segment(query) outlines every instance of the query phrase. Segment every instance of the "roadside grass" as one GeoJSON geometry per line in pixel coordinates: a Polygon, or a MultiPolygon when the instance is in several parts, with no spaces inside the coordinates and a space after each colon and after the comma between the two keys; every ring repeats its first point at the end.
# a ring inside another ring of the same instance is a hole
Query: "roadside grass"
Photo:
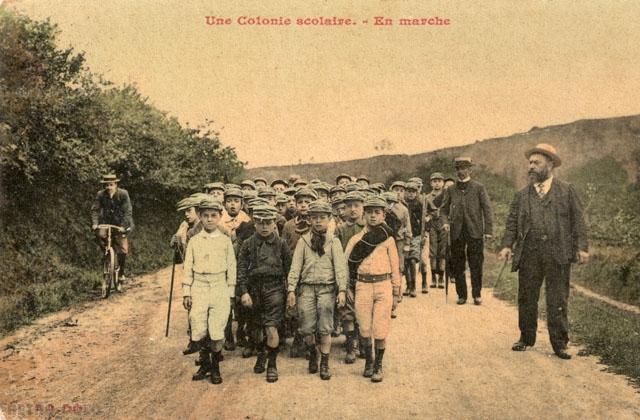
{"type": "Polygon", "coordinates": [[[640,306],[640,256],[637,248],[607,246],[609,247],[592,247],[590,263],[584,266],[576,266],[574,270],[574,277],[577,283],[593,291],[619,301],[633,305],[640,306]]]}
{"type": "MultiPolygon", "coordinates": [[[[101,273],[100,253],[91,236],[78,239],[67,238],[69,246],[75,246],[84,250],[80,264],[63,260],[58,252],[58,247],[50,244],[38,242],[33,248],[39,251],[28,254],[28,261],[20,261],[19,268],[7,274],[0,298],[0,338],[23,325],[28,325],[46,314],[65,309],[75,304],[89,300],[100,299],[101,273]]],[[[147,273],[170,264],[172,260],[172,252],[168,244],[172,233],[171,228],[178,225],[178,221],[173,214],[163,214],[164,220],[160,217],[153,218],[143,217],[132,235],[130,243],[130,253],[127,259],[126,275],[130,277],[147,273]]],[[[6,254],[1,258],[13,258],[14,262],[27,257],[22,253],[10,253],[5,249],[6,254]]]]}
{"type": "MultiPolygon", "coordinates": [[[[586,297],[572,290],[569,301],[570,338],[572,342],[584,346],[579,355],[594,355],[600,357],[601,362],[607,365],[607,370],[614,373],[626,375],[635,387],[640,387],[640,316],[617,308],[603,302],[586,297]]],[[[505,269],[502,277],[494,292],[495,296],[512,304],[517,305],[517,273],[510,272],[510,262],[505,269]]],[[[492,255],[485,258],[485,275],[487,286],[492,288],[504,263],[492,255]]],[[[539,303],[539,316],[543,321],[546,317],[544,291],[543,286],[539,303]]],[[[581,276],[586,270],[576,270],[572,275],[572,280],[584,284],[581,280],[581,276]]],[[[517,326],[514,325],[514,341],[518,335],[517,326]]],[[[544,340],[548,337],[539,337],[544,340]]]]}

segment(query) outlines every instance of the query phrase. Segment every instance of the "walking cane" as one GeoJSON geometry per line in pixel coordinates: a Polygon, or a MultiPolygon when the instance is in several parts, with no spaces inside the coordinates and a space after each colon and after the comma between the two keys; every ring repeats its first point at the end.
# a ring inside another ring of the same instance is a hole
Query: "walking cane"
{"type": "Polygon", "coordinates": [[[172,297],[174,285],[174,280],[176,261],[176,253],[179,252],[183,260],[182,254],[179,250],[175,250],[174,255],[172,269],[170,284],[169,298],[168,307],[167,319],[166,326],[165,337],[168,337],[169,333],[169,328],[171,311],[172,301],[172,297]]]}
{"type": "Polygon", "coordinates": [[[450,266],[451,246],[451,242],[450,233],[451,232],[447,231],[447,249],[445,259],[445,304],[449,303],[448,302],[448,292],[450,276],[450,266]]]}
{"type": "Polygon", "coordinates": [[[497,279],[493,286],[494,291],[495,291],[501,280],[506,266],[507,266],[508,259],[506,257],[505,260],[502,266],[497,279]]]}

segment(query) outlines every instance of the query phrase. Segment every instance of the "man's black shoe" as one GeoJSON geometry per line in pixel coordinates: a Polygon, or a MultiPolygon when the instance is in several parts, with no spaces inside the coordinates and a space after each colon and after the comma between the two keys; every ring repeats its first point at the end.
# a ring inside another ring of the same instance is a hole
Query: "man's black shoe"
{"type": "Polygon", "coordinates": [[[565,349],[562,349],[555,351],[555,353],[560,359],[567,360],[571,359],[572,357],[571,355],[567,353],[565,349]]]}
{"type": "Polygon", "coordinates": [[[475,297],[477,298],[473,298],[474,304],[475,305],[481,305],[482,303],[482,301],[480,297],[475,297]]]}
{"type": "Polygon", "coordinates": [[[523,342],[522,341],[518,341],[512,345],[512,350],[515,351],[525,351],[528,346],[523,342]]]}
{"type": "Polygon", "coordinates": [[[456,303],[459,305],[462,305],[466,303],[466,299],[464,298],[459,298],[456,303]]]}

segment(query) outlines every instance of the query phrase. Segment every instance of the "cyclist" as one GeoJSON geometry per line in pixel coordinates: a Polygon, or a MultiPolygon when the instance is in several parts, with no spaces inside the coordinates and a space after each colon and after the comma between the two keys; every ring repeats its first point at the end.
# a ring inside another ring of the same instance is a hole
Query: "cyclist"
{"type": "Polygon", "coordinates": [[[107,174],[102,177],[101,183],[104,188],[99,191],[91,208],[92,230],[95,234],[103,253],[105,248],[108,234],[107,229],[98,229],[98,225],[103,224],[108,224],[120,226],[124,229],[124,233],[112,229],[112,243],[117,256],[120,282],[122,283],[126,280],[125,275],[125,262],[129,247],[127,235],[134,227],[131,201],[127,191],[118,187],[119,179],[113,174],[107,174]]]}

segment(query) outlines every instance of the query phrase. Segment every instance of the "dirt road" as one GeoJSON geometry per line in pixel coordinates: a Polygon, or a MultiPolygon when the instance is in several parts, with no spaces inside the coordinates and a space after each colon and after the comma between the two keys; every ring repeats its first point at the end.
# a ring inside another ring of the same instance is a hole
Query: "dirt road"
{"type": "Polygon", "coordinates": [[[385,359],[385,380],[377,385],[361,377],[362,361],[354,365],[344,365],[341,345],[333,346],[331,364],[333,376],[329,382],[307,374],[304,359],[279,358],[280,381],[268,385],[263,377],[252,373],[253,359],[241,359],[239,350],[227,354],[222,366],[224,385],[216,386],[204,381],[193,383],[190,378],[195,369],[192,356],[182,356],[181,351],[186,343],[186,315],[180,304],[178,276],[169,339],[164,336],[170,268],[138,278],[124,294],[53,315],[0,341],[0,407],[5,418],[37,417],[180,418],[478,418],[640,418],[640,395],[623,377],[604,372],[594,357],[577,357],[565,362],[552,355],[546,332],[541,326],[539,345],[533,350],[522,353],[511,352],[510,345],[517,337],[517,314],[514,308],[492,297],[487,289],[483,306],[456,306],[452,295],[446,305],[442,289],[404,300],[399,309],[399,317],[394,321],[385,359]]]}

